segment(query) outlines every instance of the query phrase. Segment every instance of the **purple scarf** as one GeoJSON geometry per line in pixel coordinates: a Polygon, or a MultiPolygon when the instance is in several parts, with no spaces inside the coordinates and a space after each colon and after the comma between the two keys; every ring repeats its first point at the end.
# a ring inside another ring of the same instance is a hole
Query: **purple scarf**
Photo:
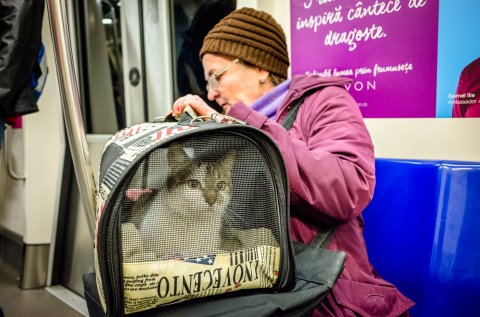
{"type": "Polygon", "coordinates": [[[254,101],[250,107],[254,110],[266,115],[269,119],[273,119],[275,117],[276,111],[280,104],[283,100],[287,93],[290,85],[291,79],[288,79],[283,82],[275,87],[270,91],[254,101]]]}

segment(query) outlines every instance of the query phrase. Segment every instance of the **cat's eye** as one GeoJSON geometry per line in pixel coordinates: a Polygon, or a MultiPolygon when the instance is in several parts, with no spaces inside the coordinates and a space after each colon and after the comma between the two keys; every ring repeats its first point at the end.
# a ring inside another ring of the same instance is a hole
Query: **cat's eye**
{"type": "Polygon", "coordinates": [[[198,180],[192,179],[193,180],[188,180],[187,183],[190,188],[195,189],[199,188],[200,186],[200,182],[198,180]]]}
{"type": "Polygon", "coordinates": [[[224,190],[226,187],[226,182],[224,181],[219,181],[218,183],[217,181],[216,188],[218,190],[224,190]]]}

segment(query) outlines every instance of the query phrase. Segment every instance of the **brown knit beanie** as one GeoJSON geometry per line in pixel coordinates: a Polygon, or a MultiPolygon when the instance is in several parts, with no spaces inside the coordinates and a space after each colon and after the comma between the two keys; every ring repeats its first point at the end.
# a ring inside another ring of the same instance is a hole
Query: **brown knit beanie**
{"type": "Polygon", "coordinates": [[[287,78],[288,74],[289,60],[285,34],[281,26],[268,13],[250,8],[242,8],[232,12],[217,23],[209,32],[205,38],[200,53],[200,60],[206,53],[225,55],[243,60],[282,78],[287,78]]]}

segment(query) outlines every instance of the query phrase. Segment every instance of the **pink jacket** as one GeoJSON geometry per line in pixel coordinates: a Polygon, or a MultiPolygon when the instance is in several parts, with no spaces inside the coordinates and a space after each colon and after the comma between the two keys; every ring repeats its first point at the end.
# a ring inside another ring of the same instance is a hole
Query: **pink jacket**
{"type": "Polygon", "coordinates": [[[404,296],[391,284],[379,277],[369,262],[363,235],[364,222],[361,214],[372,198],[375,185],[375,165],[373,145],[356,102],[342,86],[350,80],[345,78],[297,75],[293,78],[287,95],[277,110],[275,121],[268,121],[266,116],[240,103],[231,108],[228,114],[264,131],[275,141],[285,160],[290,186],[292,211],[291,212],[291,233],[294,240],[307,243],[313,240],[320,226],[337,226],[327,248],[343,251],[347,254],[345,268],[332,293],[314,312],[313,316],[355,316],[353,312],[365,316],[400,316],[412,306],[413,302],[404,296]],[[299,97],[312,89],[316,90],[307,96],[299,110],[292,128],[288,132],[279,124],[299,97]]]}
{"type": "Polygon", "coordinates": [[[455,95],[453,108],[452,117],[480,117],[480,58],[477,58],[462,70],[455,95]]]}

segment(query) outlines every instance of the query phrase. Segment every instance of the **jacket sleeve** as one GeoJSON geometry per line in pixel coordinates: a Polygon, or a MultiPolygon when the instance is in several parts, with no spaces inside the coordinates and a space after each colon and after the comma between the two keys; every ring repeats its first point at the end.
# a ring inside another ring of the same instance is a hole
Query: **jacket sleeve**
{"type": "MultiPolygon", "coordinates": [[[[33,112],[37,110],[36,104],[26,109],[16,109],[16,103],[19,98],[25,98],[25,96],[20,96],[25,87],[29,85],[34,67],[41,44],[41,33],[44,4],[44,0],[0,0],[0,116],[7,117],[33,112]]],[[[32,95],[33,97],[33,89],[30,89],[32,95]]]]}
{"type": "Polygon", "coordinates": [[[360,214],[370,201],[373,195],[375,178],[373,145],[356,102],[343,88],[333,86],[324,88],[307,97],[300,108],[292,129],[287,131],[279,124],[269,120],[263,115],[240,103],[235,105],[228,114],[261,129],[275,141],[281,152],[285,161],[290,185],[292,206],[299,212],[313,220],[325,223],[341,223],[346,222],[360,214]]]}

